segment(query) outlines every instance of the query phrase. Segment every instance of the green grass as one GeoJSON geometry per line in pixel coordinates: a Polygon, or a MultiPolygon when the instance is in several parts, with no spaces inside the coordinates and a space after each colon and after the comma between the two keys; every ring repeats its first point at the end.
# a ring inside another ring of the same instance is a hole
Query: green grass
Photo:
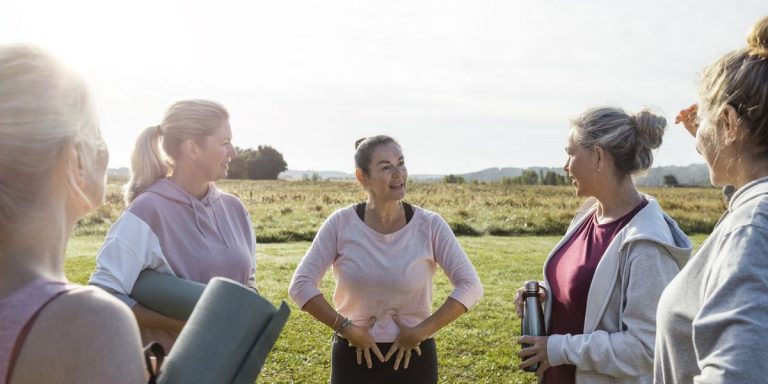
{"type": "MultiPolygon", "coordinates": [[[[524,281],[541,277],[543,260],[559,238],[558,236],[536,237],[483,237],[459,237],[460,241],[478,271],[485,290],[485,296],[475,308],[439,332],[437,336],[441,383],[535,383],[533,374],[520,372],[516,367],[520,360],[514,356],[518,349],[514,341],[518,336],[520,324],[514,312],[514,292],[524,281]]],[[[298,309],[288,296],[287,289],[294,270],[309,245],[308,241],[291,243],[260,244],[258,250],[257,284],[263,295],[275,303],[285,299],[293,309],[291,316],[258,380],[266,383],[327,383],[330,370],[330,330],[298,309]]],[[[91,235],[73,237],[67,250],[66,273],[72,282],[85,283],[94,268],[94,257],[104,236],[91,235]]],[[[439,270],[434,281],[433,308],[437,308],[451,291],[451,285],[439,270]]],[[[330,300],[333,288],[332,274],[328,273],[320,288],[330,300]]],[[[703,234],[691,237],[697,246],[704,240],[703,234]]]]}

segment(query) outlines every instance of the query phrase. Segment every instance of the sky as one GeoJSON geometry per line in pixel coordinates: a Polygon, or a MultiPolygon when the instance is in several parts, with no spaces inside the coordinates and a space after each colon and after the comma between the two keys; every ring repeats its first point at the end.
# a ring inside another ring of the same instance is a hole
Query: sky
{"type": "Polygon", "coordinates": [[[768,12],[768,0],[580,1],[496,1],[350,0],[296,1],[96,0],[1,0],[0,5],[0,43],[30,43],[43,47],[85,77],[96,99],[102,132],[110,150],[110,168],[128,166],[134,141],[142,129],[159,124],[166,108],[176,101],[195,97],[220,101],[230,112],[234,144],[242,148],[268,144],[283,153],[290,169],[352,172],[355,139],[378,134],[389,134],[401,142],[410,174],[464,173],[494,167],[563,166],[570,119],[592,106],[615,105],[632,112],[646,106],[666,117],[670,124],[653,165],[685,165],[702,162],[684,128],[672,124],[678,110],[696,101],[698,76],[703,68],[724,53],[744,46],[749,27],[768,12]]]}

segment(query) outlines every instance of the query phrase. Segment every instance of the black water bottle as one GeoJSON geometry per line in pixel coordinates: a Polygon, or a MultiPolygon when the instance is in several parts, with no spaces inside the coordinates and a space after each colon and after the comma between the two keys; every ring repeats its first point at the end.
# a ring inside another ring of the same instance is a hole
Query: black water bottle
{"type": "MultiPolygon", "coordinates": [[[[524,306],[523,311],[523,316],[521,324],[521,335],[536,336],[544,336],[544,317],[542,308],[539,302],[539,283],[535,281],[528,281],[525,285],[525,291],[523,295],[524,306]]],[[[524,368],[525,371],[534,372],[538,371],[539,363],[524,368]]],[[[531,346],[527,344],[522,344],[523,349],[531,346]]],[[[523,360],[527,359],[524,356],[523,360]]]]}

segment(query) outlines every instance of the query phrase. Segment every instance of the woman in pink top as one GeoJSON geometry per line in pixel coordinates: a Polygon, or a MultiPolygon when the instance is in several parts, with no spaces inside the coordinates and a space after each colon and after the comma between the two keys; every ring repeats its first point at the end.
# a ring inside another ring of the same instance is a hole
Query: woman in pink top
{"type": "Polygon", "coordinates": [[[255,238],[249,214],[240,200],[235,196],[219,191],[214,182],[226,177],[230,160],[235,156],[228,112],[221,104],[204,100],[185,100],[173,104],[167,111],[161,125],[146,128],[137,140],[132,157],[132,176],[126,188],[126,209],[110,229],[97,257],[97,265],[89,283],[103,288],[130,306],[140,325],[144,342],[159,341],[168,352],[184,324],[182,320],[175,319],[149,309],[129,296],[141,270],[151,269],[206,284],[215,276],[225,277],[253,287],[255,266],[255,238]]]}
{"type": "Polygon", "coordinates": [[[138,329],[135,321],[125,306],[100,290],[68,284],[64,272],[64,256],[68,238],[78,219],[103,203],[108,154],[97,124],[91,99],[82,80],[39,49],[26,46],[3,46],[0,52],[0,383],[139,383],[145,380],[138,329]]]}
{"type": "MultiPolygon", "coordinates": [[[[538,374],[546,384],[593,383],[651,383],[656,323],[655,310],[661,293],[687,260],[692,248],[686,236],[652,197],[641,193],[634,186],[632,175],[651,166],[653,149],[660,147],[666,124],[665,119],[646,110],[631,115],[618,108],[602,107],[589,109],[573,121],[566,149],[568,159],[564,168],[572,180],[578,196],[590,197],[576,215],[564,237],[552,251],[544,264],[544,289],[541,295],[545,302],[546,337],[522,336],[517,343],[532,345],[519,351],[518,356],[524,358],[520,368],[539,363],[538,374]]],[[[519,290],[516,300],[518,315],[522,311],[519,290]]]]}
{"type": "Polygon", "coordinates": [[[433,335],[477,303],[484,294],[478,275],[447,224],[438,214],[402,202],[406,192],[407,171],[401,147],[394,139],[386,136],[375,136],[357,142],[355,158],[357,179],[368,194],[365,202],[338,210],[325,221],[294,274],[289,291],[298,306],[337,333],[333,343],[331,383],[437,383],[437,356],[433,335]],[[437,312],[431,313],[432,291],[432,278],[438,266],[442,268],[455,288],[437,312]],[[317,288],[323,276],[330,267],[337,279],[332,307],[317,288]]]}

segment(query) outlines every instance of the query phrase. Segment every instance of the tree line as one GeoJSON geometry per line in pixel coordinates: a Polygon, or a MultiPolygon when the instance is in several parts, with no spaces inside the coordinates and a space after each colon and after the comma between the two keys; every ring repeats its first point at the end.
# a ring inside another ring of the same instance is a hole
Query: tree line
{"type": "MultiPolygon", "coordinates": [[[[545,172],[542,170],[537,171],[533,170],[524,170],[520,176],[512,177],[504,177],[498,182],[504,185],[570,185],[571,181],[567,176],[558,174],[553,171],[549,171],[545,172]]],[[[461,184],[467,182],[463,176],[449,174],[449,175],[444,176],[443,181],[449,184],[461,184]]]]}

